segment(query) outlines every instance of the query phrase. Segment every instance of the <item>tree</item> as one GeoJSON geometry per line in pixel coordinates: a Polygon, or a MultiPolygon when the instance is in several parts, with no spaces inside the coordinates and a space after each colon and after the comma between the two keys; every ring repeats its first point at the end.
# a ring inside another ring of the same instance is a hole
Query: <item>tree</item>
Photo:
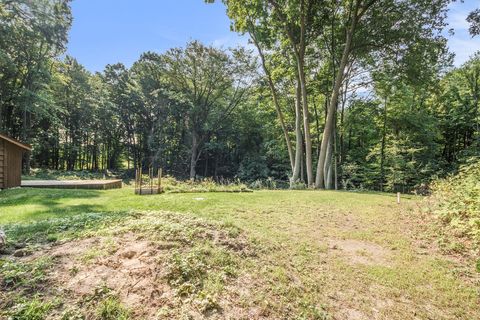
{"type": "Polygon", "coordinates": [[[472,36],[472,37],[476,36],[480,34],[480,9],[475,9],[477,10],[473,10],[467,17],[467,22],[471,23],[470,24],[469,31],[472,36]]]}
{"type": "Polygon", "coordinates": [[[170,90],[172,97],[183,104],[186,109],[186,126],[190,132],[191,139],[190,160],[190,179],[196,179],[196,166],[203,150],[204,143],[213,134],[222,128],[223,123],[232,113],[234,109],[244,102],[254,82],[255,77],[256,63],[249,53],[242,49],[235,49],[228,53],[222,50],[211,47],[207,47],[196,41],[187,44],[186,48],[177,48],[169,50],[163,57],[163,72],[171,86],[170,90]]]}
{"type": "MultiPolygon", "coordinates": [[[[21,0],[17,1],[0,1],[0,129],[15,137],[29,143],[32,136],[31,128],[36,116],[48,113],[45,109],[51,106],[46,95],[48,93],[47,86],[53,59],[64,52],[67,39],[67,33],[70,27],[72,19],[68,0],[46,0],[32,1],[21,0]]],[[[24,168],[28,172],[30,159],[29,154],[26,155],[24,168]]]]}
{"type": "Polygon", "coordinates": [[[324,130],[317,164],[316,187],[325,188],[325,168],[328,143],[333,132],[336,108],[348,61],[354,57],[364,58],[373,57],[390,57],[382,54],[398,50],[397,57],[410,57],[409,52],[414,51],[418,47],[418,43],[430,43],[440,57],[445,48],[445,40],[440,34],[445,24],[447,0],[428,1],[424,0],[405,0],[401,1],[385,0],[355,0],[339,4],[346,6],[340,11],[345,13],[344,18],[339,19],[345,31],[345,36],[342,42],[343,50],[330,99],[326,123],[324,130]]]}

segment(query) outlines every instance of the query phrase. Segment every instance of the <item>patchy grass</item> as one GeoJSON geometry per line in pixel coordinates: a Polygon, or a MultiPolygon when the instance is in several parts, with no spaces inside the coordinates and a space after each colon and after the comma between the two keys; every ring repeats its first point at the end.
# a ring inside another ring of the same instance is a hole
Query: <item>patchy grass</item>
{"type": "Polygon", "coordinates": [[[51,310],[58,306],[58,301],[43,301],[36,297],[35,298],[23,301],[15,306],[11,314],[11,319],[22,320],[41,320],[46,319],[48,315],[51,310]]]}
{"type": "Polygon", "coordinates": [[[0,223],[7,232],[10,253],[15,252],[19,242],[33,253],[24,258],[2,257],[10,266],[0,269],[0,278],[21,278],[41,259],[50,258],[35,285],[18,280],[15,285],[3,285],[0,300],[9,302],[2,307],[3,316],[13,316],[26,301],[37,299],[39,304],[61,301],[44,310],[43,318],[54,319],[67,315],[66,319],[84,316],[94,319],[140,318],[283,319],[471,319],[479,317],[479,276],[475,265],[444,254],[437,248],[435,237],[423,226],[426,222],[417,212],[418,198],[406,196],[398,206],[394,194],[294,191],[259,191],[251,193],[184,193],[147,196],[135,196],[131,187],[118,190],[59,190],[19,189],[0,192],[0,223]]]}

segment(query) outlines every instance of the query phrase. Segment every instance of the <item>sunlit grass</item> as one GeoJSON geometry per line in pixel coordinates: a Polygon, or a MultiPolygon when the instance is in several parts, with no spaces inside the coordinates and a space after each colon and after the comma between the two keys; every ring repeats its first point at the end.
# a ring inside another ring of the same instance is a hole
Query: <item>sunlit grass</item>
{"type": "MultiPolygon", "coordinates": [[[[407,319],[415,313],[422,318],[471,318],[476,316],[479,299],[477,289],[471,282],[465,281],[453,272],[458,266],[431,248],[427,254],[421,254],[414,235],[424,232],[418,227],[417,205],[419,198],[406,196],[397,205],[395,195],[376,193],[357,193],[326,191],[256,191],[252,193],[184,193],[141,196],[135,195],[131,186],[118,190],[75,190],[21,189],[0,192],[0,224],[19,239],[41,242],[84,235],[99,234],[110,237],[119,232],[136,232],[160,239],[180,232],[195,244],[190,253],[194,259],[189,259],[188,253],[171,253],[172,269],[192,276],[198,288],[196,292],[205,309],[217,309],[216,301],[210,293],[222,291],[229,283],[228,273],[249,274],[258,287],[251,293],[238,296],[238,304],[248,308],[259,308],[268,317],[284,316],[293,318],[320,319],[334,314],[342,319],[342,310],[355,309],[366,317],[377,317],[381,319],[407,319]],[[180,222],[164,224],[166,215],[159,212],[174,212],[176,219],[198,218],[221,225],[233,238],[243,233],[257,250],[256,257],[234,260],[220,248],[214,246],[205,251],[203,239],[196,239],[196,226],[180,222]],[[380,258],[362,248],[350,250],[332,245],[332,241],[354,241],[380,247],[385,256],[380,258]],[[371,261],[369,264],[358,263],[355,258],[371,261]],[[204,266],[193,265],[192,261],[204,261],[204,266]],[[205,266],[212,273],[203,274],[205,266]]],[[[92,249],[78,263],[91,263],[97,257],[109,254],[92,249]]],[[[184,282],[179,282],[175,288],[182,289],[184,282]]],[[[172,283],[178,280],[175,275],[172,283]]]]}

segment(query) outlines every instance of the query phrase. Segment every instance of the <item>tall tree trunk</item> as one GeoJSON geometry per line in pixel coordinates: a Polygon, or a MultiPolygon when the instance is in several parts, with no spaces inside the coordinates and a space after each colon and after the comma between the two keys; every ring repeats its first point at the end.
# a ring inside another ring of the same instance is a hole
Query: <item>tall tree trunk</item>
{"type": "Polygon", "coordinates": [[[294,168],[290,183],[292,187],[292,185],[300,180],[301,166],[302,163],[303,147],[301,124],[302,121],[301,110],[302,99],[300,83],[297,81],[296,95],[295,110],[295,126],[296,144],[295,149],[296,147],[295,157],[294,168]]]}
{"type": "Polygon", "coordinates": [[[307,179],[307,185],[312,187],[313,183],[313,179],[312,156],[312,148],[310,128],[309,117],[306,82],[304,68],[304,54],[299,54],[301,55],[297,55],[298,63],[298,67],[299,79],[301,86],[302,99],[303,113],[303,119],[305,139],[305,156],[307,179]]]}
{"type": "MultiPolygon", "coordinates": [[[[23,142],[28,143],[30,143],[29,139],[30,119],[30,113],[26,110],[26,106],[23,112],[23,131],[22,136],[23,142]]],[[[30,173],[30,169],[31,153],[30,151],[23,153],[23,162],[24,164],[23,171],[26,175],[30,173]]]]}
{"type": "MultiPolygon", "coordinates": [[[[318,146],[320,145],[321,137],[320,131],[319,116],[317,106],[314,101],[313,103],[314,107],[315,121],[317,134],[316,137],[316,145],[318,146]]],[[[319,149],[318,148],[316,156],[318,159],[319,153],[319,149]]]]}
{"type": "Polygon", "coordinates": [[[333,133],[330,137],[329,142],[327,148],[327,152],[325,164],[324,169],[325,181],[325,185],[326,189],[332,189],[332,178],[333,172],[332,168],[333,148],[333,133]]]}
{"type": "Polygon", "coordinates": [[[346,41],[337,75],[335,80],[335,84],[333,88],[328,110],[326,122],[322,139],[320,154],[317,165],[317,168],[315,186],[318,188],[325,189],[325,177],[324,170],[328,144],[333,131],[335,117],[335,113],[339,95],[350,53],[353,37],[356,27],[358,15],[359,0],[357,0],[355,6],[350,27],[347,31],[346,41]]]}
{"type": "Polygon", "coordinates": [[[335,190],[338,190],[338,166],[337,145],[337,126],[335,126],[333,136],[333,144],[334,148],[333,153],[334,153],[333,157],[334,167],[334,186],[335,190]]]}
{"type": "Polygon", "coordinates": [[[190,172],[189,176],[190,180],[195,180],[196,174],[196,164],[198,159],[198,155],[199,139],[198,135],[194,130],[192,133],[192,144],[191,151],[190,168],[190,172]]]}
{"type": "Polygon", "coordinates": [[[384,107],[383,118],[382,140],[381,144],[381,148],[380,169],[380,174],[381,178],[380,185],[380,191],[384,191],[385,177],[385,172],[384,167],[385,157],[386,137],[387,114],[387,97],[385,97],[384,107]]]}
{"type": "Polygon", "coordinates": [[[259,42],[258,42],[254,32],[250,32],[250,35],[254,44],[256,47],[260,57],[263,69],[267,78],[273,101],[277,114],[283,133],[287,148],[290,163],[292,172],[294,171],[295,162],[294,161],[294,155],[291,141],[288,135],[288,131],[285,123],[284,116],[279,103],[278,98],[277,92],[270,72],[266,64],[265,57],[263,51],[260,46],[259,42]]]}

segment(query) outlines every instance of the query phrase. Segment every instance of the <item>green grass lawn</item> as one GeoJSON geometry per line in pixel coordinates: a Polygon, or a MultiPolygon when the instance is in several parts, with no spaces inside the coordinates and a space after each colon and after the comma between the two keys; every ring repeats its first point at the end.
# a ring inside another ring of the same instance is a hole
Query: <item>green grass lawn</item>
{"type": "Polygon", "coordinates": [[[0,307],[6,315],[29,320],[28,314],[37,314],[42,318],[74,319],[80,315],[96,319],[144,318],[281,319],[480,319],[478,277],[473,266],[455,257],[444,256],[436,250],[435,237],[425,226],[417,208],[421,199],[413,197],[405,198],[397,206],[395,196],[390,194],[305,191],[258,191],[251,193],[192,193],[134,196],[131,187],[118,190],[98,190],[19,189],[0,192],[0,224],[8,233],[11,254],[17,242],[34,253],[21,259],[3,255],[0,278],[4,290],[0,294],[0,307]],[[105,271],[108,266],[109,276],[102,285],[82,282],[79,275],[105,271]],[[130,270],[131,286],[143,289],[134,295],[113,280],[123,271],[130,270]],[[134,262],[156,276],[133,276],[135,268],[129,269],[134,262]],[[38,281],[30,281],[27,276],[34,270],[39,273],[38,281]],[[150,287],[161,293],[158,297],[146,291],[150,287]],[[65,290],[64,283],[70,283],[73,287],[65,290]]]}

